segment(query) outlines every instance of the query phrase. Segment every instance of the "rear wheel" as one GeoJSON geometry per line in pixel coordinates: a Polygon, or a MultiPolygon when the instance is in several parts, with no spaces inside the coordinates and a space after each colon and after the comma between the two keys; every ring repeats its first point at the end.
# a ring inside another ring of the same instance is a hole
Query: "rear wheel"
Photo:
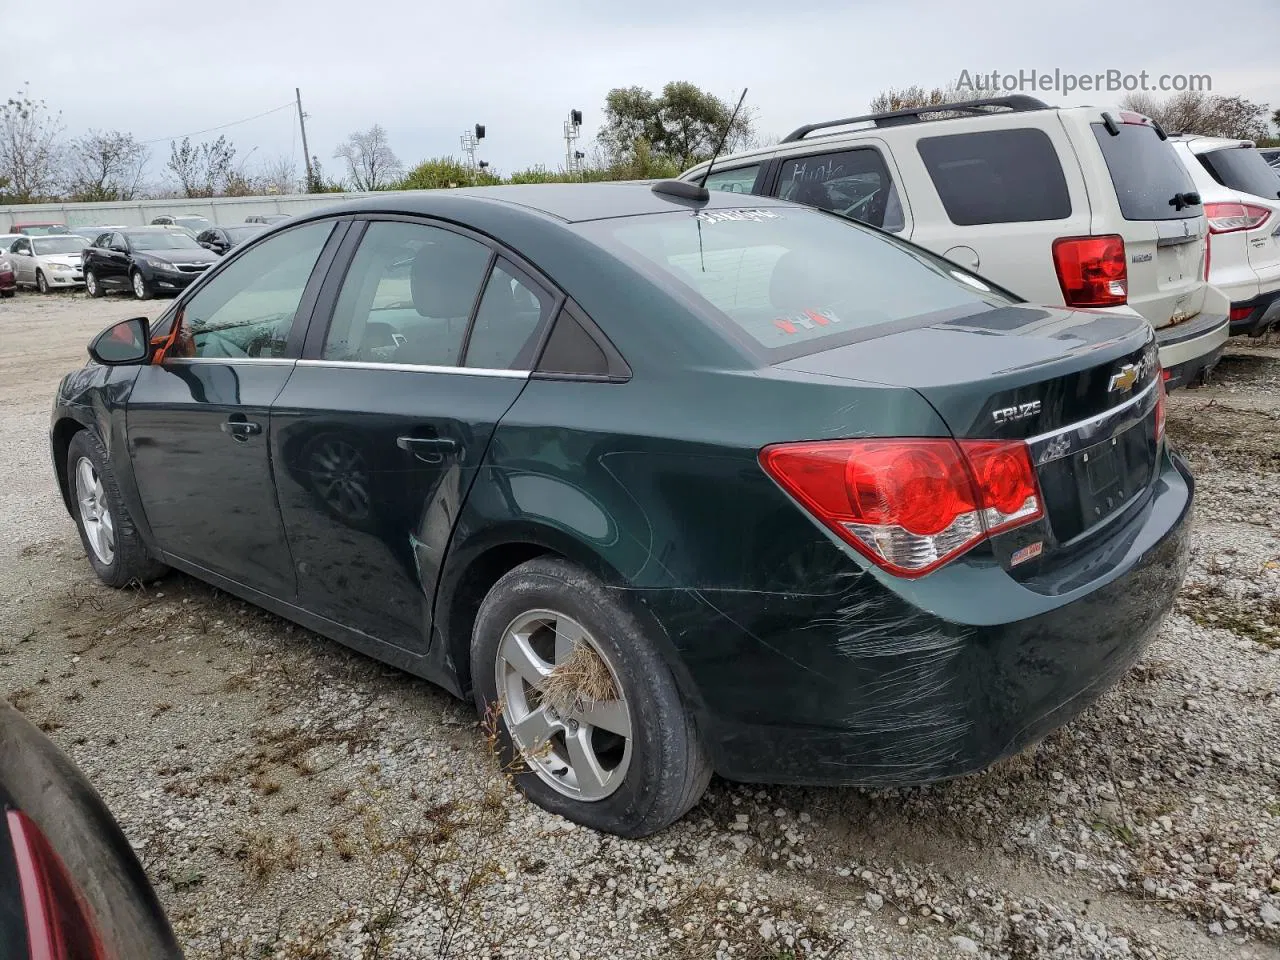
{"type": "Polygon", "coordinates": [[[637,838],[663,829],[698,802],[712,776],[710,762],[669,668],[636,619],[611,596],[600,580],[562,559],[539,558],[516,567],[494,585],[480,607],[473,636],[471,663],[476,702],[483,714],[495,713],[501,761],[530,800],[547,810],[597,830],[637,838]]]}
{"type": "Polygon", "coordinates": [[[14,297],[16,293],[16,289],[8,289],[6,290],[0,290],[0,298],[9,298],[14,297]]]}
{"type": "Polygon", "coordinates": [[[36,283],[39,294],[49,294],[50,288],[46,277],[42,270],[37,270],[36,275],[36,283]]]}
{"type": "Polygon", "coordinates": [[[81,430],[72,438],[67,455],[67,473],[74,514],[89,561],[98,577],[109,586],[122,587],[135,582],[148,582],[164,575],[169,569],[150,555],[128,513],[105,451],[97,437],[88,430],[81,430]]]}
{"type": "Polygon", "coordinates": [[[139,270],[135,270],[132,275],[132,289],[137,300],[146,300],[152,298],[152,292],[150,286],[139,270]]]}
{"type": "Polygon", "coordinates": [[[105,293],[94,272],[90,270],[85,272],[85,276],[86,290],[91,297],[102,297],[105,293]]]}

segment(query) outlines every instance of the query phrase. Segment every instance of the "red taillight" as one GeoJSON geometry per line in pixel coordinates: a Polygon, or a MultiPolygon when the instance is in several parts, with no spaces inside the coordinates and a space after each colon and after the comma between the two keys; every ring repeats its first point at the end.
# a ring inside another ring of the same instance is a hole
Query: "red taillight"
{"type": "Polygon", "coordinates": [[[1157,444],[1163,439],[1165,431],[1167,390],[1164,382],[1169,379],[1169,372],[1161,370],[1161,375],[1157,380],[1157,400],[1155,410],[1155,437],[1157,444]]]}
{"type": "Polygon", "coordinates": [[[1127,302],[1127,265],[1123,238],[1117,235],[1096,237],[1061,238],[1053,242],[1053,258],[1066,306],[1093,307],[1122,305],[1127,302]]]}
{"type": "Polygon", "coordinates": [[[87,906],[61,860],[35,823],[22,812],[10,810],[7,814],[8,829],[12,840],[27,934],[30,960],[106,960],[107,955],[96,932],[87,906]]]}
{"type": "Polygon", "coordinates": [[[1210,232],[1214,234],[1222,234],[1261,227],[1271,216],[1272,211],[1268,207],[1252,204],[1230,202],[1226,203],[1204,203],[1204,212],[1208,221],[1210,232]]]}
{"type": "Polygon", "coordinates": [[[774,445],[764,449],[759,456],[765,471],[830,529],[882,568],[904,577],[919,577],[950,561],[993,533],[1031,522],[1043,515],[1039,488],[1026,445],[1019,441],[981,441],[922,438],[824,441],[774,445]]]}

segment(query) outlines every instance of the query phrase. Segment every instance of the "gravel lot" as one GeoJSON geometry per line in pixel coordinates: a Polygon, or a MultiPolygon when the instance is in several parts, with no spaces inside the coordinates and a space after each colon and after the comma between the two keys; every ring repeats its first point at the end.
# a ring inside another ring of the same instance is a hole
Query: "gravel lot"
{"type": "Polygon", "coordinates": [[[1031,751],[981,775],[921,790],[755,790],[716,781],[702,804],[671,830],[640,843],[596,835],[533,808],[507,789],[471,708],[432,688],[178,574],[140,591],[112,592],[94,579],[53,483],[47,449],[48,406],[60,376],[83,360],[86,340],[106,323],[158,307],[76,294],[0,301],[0,502],[7,535],[0,539],[0,691],[49,731],[96,783],[136,846],[190,957],[650,957],[794,960],[804,957],[1280,957],[1280,346],[1234,343],[1209,386],[1172,397],[1169,432],[1196,468],[1199,501],[1192,569],[1175,612],[1144,660],[1099,705],[1031,751]]]}

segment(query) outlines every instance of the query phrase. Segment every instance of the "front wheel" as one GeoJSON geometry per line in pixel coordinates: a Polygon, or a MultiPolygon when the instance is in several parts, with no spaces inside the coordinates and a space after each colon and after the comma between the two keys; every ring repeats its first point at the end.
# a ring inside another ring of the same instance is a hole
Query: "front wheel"
{"type": "Polygon", "coordinates": [[[539,558],[522,564],[499,579],[480,605],[472,640],[471,667],[477,705],[484,715],[496,714],[499,756],[522,792],[538,806],[594,829],[627,837],[643,837],[667,827],[697,803],[711,778],[711,764],[671,671],[639,623],[594,576],[562,559],[539,558]]]}
{"type": "Polygon", "coordinates": [[[149,300],[152,296],[152,292],[150,286],[139,270],[132,273],[132,289],[137,300],[149,300]]]}
{"type": "Polygon", "coordinates": [[[106,453],[100,441],[88,430],[81,430],[72,438],[67,455],[67,475],[76,522],[90,563],[98,577],[110,587],[123,587],[135,582],[149,582],[164,575],[169,569],[150,555],[127,510],[106,453]]]}
{"type": "Polygon", "coordinates": [[[36,283],[39,294],[47,294],[51,291],[46,277],[43,271],[37,270],[36,277],[36,283]]]}
{"type": "Polygon", "coordinates": [[[0,298],[4,298],[6,299],[14,297],[16,294],[16,289],[9,289],[5,290],[0,290],[0,298]]]}
{"type": "Polygon", "coordinates": [[[90,297],[98,298],[103,296],[105,292],[94,272],[90,270],[85,272],[85,277],[86,289],[90,297]]]}

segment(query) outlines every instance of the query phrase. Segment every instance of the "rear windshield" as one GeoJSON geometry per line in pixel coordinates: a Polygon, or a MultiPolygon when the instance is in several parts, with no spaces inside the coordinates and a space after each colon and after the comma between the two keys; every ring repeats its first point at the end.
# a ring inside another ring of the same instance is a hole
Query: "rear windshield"
{"type": "Polygon", "coordinates": [[[812,352],[871,328],[946,311],[969,315],[1018,300],[952,263],[902,241],[832,214],[796,207],[714,209],[597,221],[582,226],[604,245],[645,267],[656,267],[661,280],[670,281],[727,320],[759,346],[791,356],[812,352]]]}
{"type": "Polygon", "coordinates": [[[1176,195],[1194,192],[1194,185],[1170,143],[1161,139],[1150,125],[1121,123],[1117,135],[1110,134],[1102,123],[1093,123],[1091,127],[1106,161],[1123,217],[1127,220],[1142,221],[1191,218],[1201,216],[1203,212],[1201,205],[1181,206],[1173,201],[1176,195]]]}
{"type": "Polygon", "coordinates": [[[1233,190],[1268,199],[1276,199],[1280,194],[1280,172],[1269,165],[1256,149],[1236,147],[1216,150],[1199,155],[1198,159],[1216,181],[1233,190]]]}

